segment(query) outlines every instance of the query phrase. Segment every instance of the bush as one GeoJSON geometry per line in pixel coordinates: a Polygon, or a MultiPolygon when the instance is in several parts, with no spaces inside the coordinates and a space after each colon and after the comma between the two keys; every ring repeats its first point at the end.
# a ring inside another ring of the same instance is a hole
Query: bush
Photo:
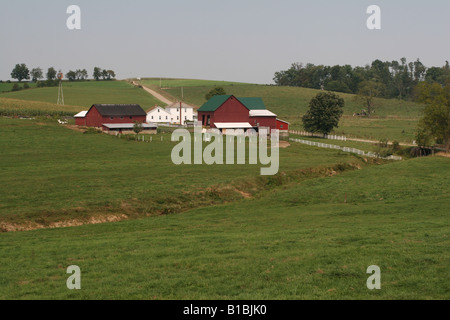
{"type": "Polygon", "coordinates": [[[85,134],[97,134],[101,133],[101,131],[97,129],[92,127],[88,127],[84,133],[85,134]]]}
{"type": "Polygon", "coordinates": [[[23,89],[16,83],[13,85],[12,91],[14,92],[15,91],[19,91],[23,89]]]}
{"type": "Polygon", "coordinates": [[[392,146],[392,150],[395,152],[399,151],[401,149],[400,144],[398,141],[393,141],[392,146]]]}
{"type": "Polygon", "coordinates": [[[29,89],[30,87],[26,82],[23,87],[23,89],[29,89]]]}

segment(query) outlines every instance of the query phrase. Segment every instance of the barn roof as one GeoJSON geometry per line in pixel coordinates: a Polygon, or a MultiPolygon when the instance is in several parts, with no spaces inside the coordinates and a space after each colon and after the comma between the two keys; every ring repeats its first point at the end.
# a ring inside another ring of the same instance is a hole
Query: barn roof
{"type": "Polygon", "coordinates": [[[250,110],[266,110],[266,106],[265,106],[263,101],[262,98],[252,97],[248,98],[236,98],[250,110]]]}
{"type": "Polygon", "coordinates": [[[91,108],[95,107],[99,113],[103,116],[146,116],[146,112],[137,104],[94,104],[91,108]]]}
{"type": "MultiPolygon", "coordinates": [[[[219,96],[214,96],[203,105],[198,111],[203,112],[211,112],[215,111],[227,101],[233,95],[221,95],[219,96]]],[[[249,110],[266,110],[266,107],[262,99],[263,98],[252,97],[248,98],[235,98],[239,101],[249,110]]]]}
{"type": "Polygon", "coordinates": [[[73,117],[75,118],[84,118],[88,112],[89,111],[82,111],[80,112],[73,117]]]}
{"type": "Polygon", "coordinates": [[[198,111],[203,112],[215,111],[233,95],[217,95],[219,96],[214,96],[204,104],[203,105],[203,106],[198,109],[198,111]]]}

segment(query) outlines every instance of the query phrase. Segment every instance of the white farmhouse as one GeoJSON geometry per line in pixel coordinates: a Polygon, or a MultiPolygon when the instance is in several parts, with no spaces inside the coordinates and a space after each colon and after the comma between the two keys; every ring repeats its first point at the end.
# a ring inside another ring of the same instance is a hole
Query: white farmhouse
{"type": "Polygon", "coordinates": [[[180,124],[184,125],[187,121],[193,121],[197,119],[197,114],[194,107],[183,102],[176,102],[169,106],[164,109],[170,114],[171,122],[176,124],[180,124]]]}
{"type": "Polygon", "coordinates": [[[147,116],[146,121],[148,123],[172,123],[173,121],[173,116],[168,112],[164,109],[158,106],[156,106],[147,112],[147,116]]]}

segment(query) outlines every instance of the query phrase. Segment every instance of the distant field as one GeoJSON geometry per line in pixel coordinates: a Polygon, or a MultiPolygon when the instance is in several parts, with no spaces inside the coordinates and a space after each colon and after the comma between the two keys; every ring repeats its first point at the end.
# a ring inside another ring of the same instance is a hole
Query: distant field
{"type": "Polygon", "coordinates": [[[185,87],[208,86],[224,86],[243,85],[247,83],[224,81],[206,80],[184,79],[178,79],[164,78],[160,80],[160,78],[144,78],[139,82],[143,85],[153,87],[160,87],[160,84],[164,88],[185,87]]]}
{"type": "MultiPolygon", "coordinates": [[[[334,176],[308,180],[269,192],[264,197],[244,200],[230,204],[192,210],[179,215],[169,215],[115,223],[50,230],[0,234],[0,299],[191,299],[257,300],[344,299],[422,299],[450,299],[448,266],[450,262],[448,213],[450,209],[449,159],[433,157],[370,167],[334,176]],[[66,268],[75,264],[81,268],[81,290],[68,290],[66,268]],[[381,290],[368,290],[366,268],[375,264],[381,268],[381,290]]],[[[55,186],[43,201],[54,201],[56,194],[64,185],[55,186]]],[[[85,172],[79,167],[80,175],[89,174],[99,181],[92,169],[92,157],[85,172]]],[[[148,146],[128,144],[129,153],[136,154],[135,148],[148,146]]],[[[71,170],[59,168],[59,180],[71,170]]],[[[100,158],[106,171],[111,171],[111,164],[100,158]]],[[[40,179],[50,185],[56,181],[49,177],[40,179]]],[[[85,179],[79,178],[72,187],[82,184],[85,179]]],[[[103,187],[99,182],[93,193],[103,187]]],[[[34,176],[37,189],[42,188],[34,176]]],[[[116,180],[116,173],[107,180],[116,180]]],[[[79,187],[72,192],[77,196],[79,187]]],[[[107,137],[102,137],[108,146],[107,137]]]]}
{"type": "Polygon", "coordinates": [[[46,102],[34,101],[30,101],[14,99],[4,98],[0,95],[0,115],[11,116],[25,116],[66,115],[71,116],[77,113],[86,109],[86,107],[80,106],[75,106],[67,105],[63,106],[51,103],[46,102]]]}
{"type": "MultiPolygon", "coordinates": [[[[92,104],[140,104],[143,109],[147,110],[157,104],[161,106],[161,102],[143,90],[135,87],[124,81],[87,81],[83,82],[64,82],[63,84],[65,105],[83,106],[86,111],[92,104]]],[[[8,98],[24,100],[39,101],[50,103],[56,103],[58,95],[58,87],[52,87],[50,88],[39,88],[21,91],[0,94],[0,98],[8,98]]]]}
{"type": "MultiPolygon", "coordinates": [[[[1,83],[0,84],[0,94],[4,92],[6,92],[11,91],[14,85],[14,84],[18,84],[19,87],[23,88],[25,83],[25,82],[20,83],[18,82],[13,82],[9,83],[3,82],[1,83]]],[[[36,84],[34,83],[27,83],[27,85],[31,88],[32,88],[36,87],[36,84]]]]}

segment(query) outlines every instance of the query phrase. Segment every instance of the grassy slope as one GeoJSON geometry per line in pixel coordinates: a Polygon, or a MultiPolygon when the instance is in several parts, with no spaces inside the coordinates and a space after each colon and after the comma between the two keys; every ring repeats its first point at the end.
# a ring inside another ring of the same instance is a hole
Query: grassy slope
{"type": "MultiPolygon", "coordinates": [[[[224,185],[236,181],[249,180],[256,187],[263,182],[257,179],[261,165],[175,166],[171,160],[171,152],[176,143],[169,142],[171,136],[163,134],[164,141],[160,142],[161,135],[153,136],[153,143],[142,143],[120,140],[115,137],[103,135],[85,135],[48,122],[0,119],[0,148],[2,152],[0,159],[0,183],[9,187],[0,189],[0,220],[14,222],[27,221],[48,222],[71,218],[77,218],[100,214],[129,213],[133,215],[154,214],[166,209],[176,211],[200,204],[191,193],[218,184],[224,185]]],[[[301,169],[347,162],[355,159],[350,155],[298,145],[280,151],[280,171],[288,172],[301,169]]],[[[209,204],[215,200],[215,194],[211,191],[203,204],[209,204]]],[[[236,194],[222,196],[231,199],[236,198],[236,194]]],[[[221,201],[220,191],[216,200],[221,201]]],[[[253,187],[249,185],[242,188],[253,187]]]]}
{"type": "MultiPolygon", "coordinates": [[[[415,103],[393,99],[376,99],[376,115],[371,119],[352,117],[353,113],[360,112],[363,107],[354,99],[354,95],[338,93],[344,98],[346,106],[344,116],[339,126],[334,133],[350,136],[378,140],[386,138],[411,143],[414,139],[417,122],[423,106],[415,103]]],[[[311,89],[292,87],[283,87],[259,85],[243,84],[241,85],[231,85],[223,86],[226,92],[241,97],[251,96],[262,97],[267,107],[274,112],[281,118],[290,122],[292,128],[301,128],[301,116],[307,111],[309,102],[319,91],[311,89]]],[[[184,101],[200,106],[205,102],[204,96],[213,86],[184,87],[184,101]]],[[[164,91],[181,100],[181,88],[171,88],[164,91]]]]}
{"type": "Polygon", "coordinates": [[[34,298],[91,299],[449,299],[449,229],[448,225],[449,199],[449,160],[435,157],[405,161],[367,168],[331,177],[309,180],[272,193],[261,199],[245,200],[238,203],[195,210],[182,214],[100,225],[16,233],[0,234],[0,299],[34,298]],[[66,267],[73,264],[80,266],[82,273],[82,291],[71,291],[66,288],[66,267]],[[367,267],[374,264],[381,267],[382,290],[369,291],[366,287],[367,267]]]}
{"type": "MultiPolygon", "coordinates": [[[[88,81],[84,82],[63,82],[65,105],[84,106],[85,111],[93,104],[139,104],[146,110],[161,102],[141,89],[135,87],[124,81],[88,81]]],[[[0,98],[5,98],[46,102],[55,104],[58,96],[58,87],[52,87],[50,88],[39,88],[28,90],[0,94],[0,98]]]]}

